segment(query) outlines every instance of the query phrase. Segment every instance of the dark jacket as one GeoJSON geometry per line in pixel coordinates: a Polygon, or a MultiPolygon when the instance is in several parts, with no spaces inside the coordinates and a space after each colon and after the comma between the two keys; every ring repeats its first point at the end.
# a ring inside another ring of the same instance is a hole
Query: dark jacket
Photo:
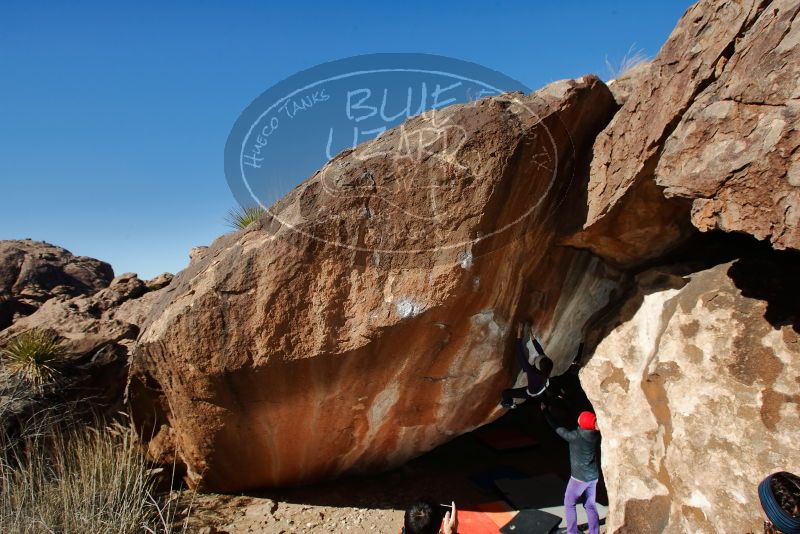
{"type": "Polygon", "coordinates": [[[560,437],[569,443],[571,475],[574,478],[583,482],[590,482],[599,478],[598,444],[600,437],[600,432],[580,428],[570,430],[555,423],[549,413],[545,409],[544,414],[546,419],[560,437]]]}
{"type": "MultiPolygon", "coordinates": [[[[516,344],[516,348],[517,360],[528,378],[527,392],[530,397],[538,397],[544,392],[548,384],[548,377],[543,374],[536,366],[529,363],[524,340],[518,337],[516,344]]],[[[536,339],[532,337],[533,343],[540,357],[546,356],[541,346],[536,339]]]]}

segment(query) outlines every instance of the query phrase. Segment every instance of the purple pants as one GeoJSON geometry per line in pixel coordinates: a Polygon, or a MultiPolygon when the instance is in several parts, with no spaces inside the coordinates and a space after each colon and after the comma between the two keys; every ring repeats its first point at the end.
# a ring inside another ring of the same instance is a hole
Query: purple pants
{"type": "Polygon", "coordinates": [[[586,483],[571,477],[565,491],[564,503],[568,534],[578,534],[576,506],[581,497],[585,495],[584,507],[587,513],[589,529],[590,534],[599,534],[599,518],[596,506],[596,493],[597,479],[586,483]]]}

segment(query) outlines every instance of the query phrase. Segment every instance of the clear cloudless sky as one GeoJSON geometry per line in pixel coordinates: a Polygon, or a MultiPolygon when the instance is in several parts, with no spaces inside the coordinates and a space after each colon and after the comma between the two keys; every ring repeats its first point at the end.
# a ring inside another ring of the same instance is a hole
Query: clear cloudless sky
{"type": "Polygon", "coordinates": [[[607,80],[606,58],[617,64],[632,47],[654,57],[691,2],[679,0],[474,2],[459,1],[347,2],[148,2],[36,2],[1,0],[0,5],[0,239],[32,238],[60,245],[79,255],[87,255],[110,262],[117,273],[132,271],[145,278],[186,266],[190,247],[207,244],[228,229],[223,218],[235,204],[223,174],[223,148],[230,129],[240,112],[266,88],[302,69],[346,56],[379,52],[424,52],[464,59],[498,70],[534,89],[554,80],[594,73],[607,80]]]}

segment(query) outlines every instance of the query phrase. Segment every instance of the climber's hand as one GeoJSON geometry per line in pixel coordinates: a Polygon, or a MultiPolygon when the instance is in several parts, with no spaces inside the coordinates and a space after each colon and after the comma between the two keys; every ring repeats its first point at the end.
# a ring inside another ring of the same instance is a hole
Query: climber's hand
{"type": "Polygon", "coordinates": [[[443,522],[443,534],[457,534],[457,529],[458,525],[456,505],[453,500],[451,510],[446,513],[443,522]]]}

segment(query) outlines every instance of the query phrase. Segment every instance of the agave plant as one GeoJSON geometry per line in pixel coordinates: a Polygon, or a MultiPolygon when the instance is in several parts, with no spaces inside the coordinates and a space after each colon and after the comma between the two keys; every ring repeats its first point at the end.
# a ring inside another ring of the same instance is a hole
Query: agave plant
{"type": "Polygon", "coordinates": [[[259,219],[266,211],[262,206],[258,205],[259,206],[252,206],[235,208],[230,210],[226,218],[228,225],[235,229],[243,229],[259,219]]]}
{"type": "Polygon", "coordinates": [[[63,354],[63,347],[58,337],[53,331],[40,329],[33,329],[21,333],[11,339],[5,347],[0,350],[0,355],[5,366],[10,373],[21,376],[35,387],[39,387],[52,381],[58,373],[55,365],[59,356],[63,354]]]}

